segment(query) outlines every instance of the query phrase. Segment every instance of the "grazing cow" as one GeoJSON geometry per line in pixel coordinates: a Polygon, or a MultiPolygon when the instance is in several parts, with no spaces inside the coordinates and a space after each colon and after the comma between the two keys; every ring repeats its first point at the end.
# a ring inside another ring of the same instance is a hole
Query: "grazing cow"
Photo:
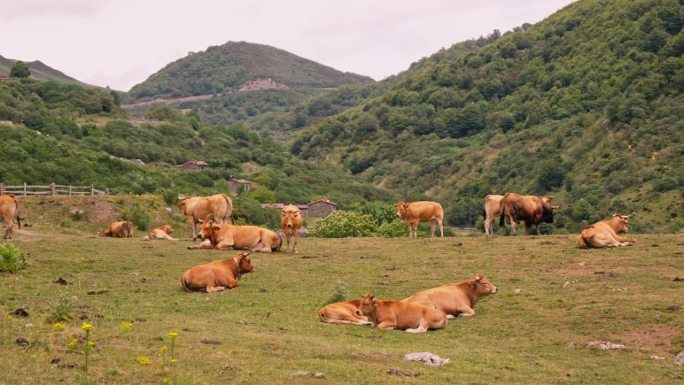
{"type": "Polygon", "coordinates": [[[199,220],[206,220],[209,216],[213,216],[214,221],[219,224],[228,222],[228,218],[232,224],[232,216],[233,206],[231,198],[224,194],[217,194],[206,197],[187,197],[181,198],[177,201],[177,205],[183,210],[183,214],[187,216],[189,222],[192,228],[192,236],[194,241],[196,238],[196,225],[199,220]]]}
{"type": "Polygon", "coordinates": [[[248,256],[250,253],[240,253],[236,257],[218,260],[205,264],[195,266],[183,273],[181,277],[181,285],[187,292],[200,291],[212,292],[221,291],[227,288],[231,289],[239,285],[238,281],[241,275],[254,271],[255,268],[248,256]]]}
{"type": "Polygon", "coordinates": [[[452,283],[419,292],[401,301],[408,302],[418,303],[426,306],[433,307],[433,306],[447,314],[447,317],[451,319],[457,316],[471,316],[475,315],[474,306],[481,298],[497,292],[497,288],[489,282],[487,277],[478,273],[474,279],[458,283],[452,283]]]}
{"type": "Polygon", "coordinates": [[[9,194],[0,196],[0,214],[4,219],[6,226],[6,230],[4,235],[4,239],[11,239],[11,235],[13,231],[14,223],[14,219],[16,218],[19,229],[21,229],[21,225],[20,218],[18,214],[18,203],[14,194],[9,194]]]}
{"type": "Polygon", "coordinates": [[[409,302],[386,300],[376,300],[373,295],[367,294],[361,300],[357,314],[368,317],[374,327],[382,329],[395,329],[404,330],[409,333],[421,333],[431,329],[440,329],[445,327],[448,321],[445,313],[435,308],[422,305],[417,303],[409,302]]]}
{"type": "Polygon", "coordinates": [[[170,236],[173,231],[172,225],[166,224],[162,226],[154,229],[148,234],[148,240],[167,240],[176,241],[177,239],[170,236]]]}
{"type": "Polygon", "coordinates": [[[500,195],[487,195],[485,199],[483,215],[484,219],[484,229],[487,236],[493,236],[493,225],[495,218],[501,214],[503,210],[503,200],[504,196],[500,195]]]}
{"type": "Polygon", "coordinates": [[[348,301],[330,304],[324,307],[319,310],[319,319],[323,322],[339,324],[349,324],[364,325],[371,324],[367,317],[356,313],[361,301],[357,299],[348,301]]]}
{"type": "Polygon", "coordinates": [[[133,230],[134,226],[131,221],[119,221],[111,223],[106,229],[99,232],[99,236],[107,237],[126,238],[133,238],[133,230]]]}
{"type": "Polygon", "coordinates": [[[438,223],[441,237],[443,237],[443,209],[440,203],[428,201],[418,201],[416,202],[398,202],[396,205],[397,211],[397,215],[406,222],[409,228],[410,237],[415,238],[419,222],[429,222],[431,229],[431,237],[435,237],[435,222],[438,223]]]}
{"type": "Polygon", "coordinates": [[[227,224],[219,224],[209,220],[207,221],[202,221],[197,236],[205,241],[197,245],[187,247],[190,249],[208,249],[210,248],[223,249],[233,248],[238,250],[243,249],[247,249],[255,251],[268,252],[279,250],[282,244],[282,239],[279,234],[267,229],[255,226],[242,226],[227,224]]]}
{"type": "Polygon", "coordinates": [[[510,221],[513,235],[517,234],[516,226],[519,221],[524,221],[526,230],[526,234],[530,235],[532,230],[532,226],[535,226],[537,235],[541,235],[539,229],[540,222],[552,223],[558,206],[551,206],[551,196],[524,196],[514,193],[505,193],[503,201],[503,208],[500,219],[499,225],[503,227],[505,222],[505,217],[508,217],[510,221]]]}
{"type": "Polygon", "coordinates": [[[281,214],[281,227],[286,237],[287,243],[287,250],[289,253],[291,239],[294,238],[292,252],[296,254],[296,247],[299,236],[299,231],[302,226],[302,217],[299,208],[293,205],[288,205],[283,208],[281,214]]]}
{"type": "Polygon", "coordinates": [[[614,214],[611,218],[606,220],[600,221],[584,228],[578,238],[578,243],[580,248],[600,248],[611,247],[630,246],[634,244],[635,240],[631,238],[624,237],[617,235],[620,233],[625,233],[629,231],[628,224],[628,220],[629,216],[625,216],[618,214],[614,214]]]}

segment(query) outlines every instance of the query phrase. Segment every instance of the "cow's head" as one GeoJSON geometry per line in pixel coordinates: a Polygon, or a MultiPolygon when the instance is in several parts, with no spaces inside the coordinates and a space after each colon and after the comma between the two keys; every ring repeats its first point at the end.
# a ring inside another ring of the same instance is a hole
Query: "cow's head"
{"type": "Polygon", "coordinates": [[[475,293],[479,297],[483,297],[495,293],[499,290],[494,285],[490,283],[487,277],[483,274],[477,273],[474,278],[474,279],[469,282],[469,286],[475,293]]]}
{"type": "Polygon", "coordinates": [[[172,225],[166,224],[161,227],[161,230],[170,235],[173,231],[172,225]]]}
{"type": "Polygon", "coordinates": [[[553,223],[554,217],[557,213],[558,206],[553,206],[551,202],[553,197],[551,196],[544,195],[540,197],[542,204],[542,221],[546,223],[553,223]]]}
{"type": "Polygon", "coordinates": [[[367,316],[374,317],[376,309],[376,300],[372,294],[365,294],[362,298],[356,311],[356,314],[360,316],[367,316]]]}
{"type": "Polygon", "coordinates": [[[212,220],[199,220],[200,225],[198,230],[197,237],[201,239],[213,239],[214,233],[220,231],[220,225],[216,223],[212,220]]]}
{"type": "Polygon", "coordinates": [[[282,228],[292,229],[295,223],[300,221],[300,210],[296,207],[292,205],[287,205],[289,206],[284,207],[281,213],[281,224],[282,228]]]}
{"type": "Polygon", "coordinates": [[[629,230],[628,224],[629,224],[628,218],[632,215],[622,215],[617,213],[612,215],[611,222],[611,226],[616,233],[627,233],[629,230]]]}
{"type": "Polygon", "coordinates": [[[407,202],[398,202],[396,205],[397,211],[396,213],[398,217],[402,218],[403,219],[405,215],[407,209],[409,205],[409,203],[407,202]]]}
{"type": "Polygon", "coordinates": [[[236,258],[238,276],[254,271],[256,267],[252,263],[251,259],[249,257],[250,252],[241,252],[236,258]]]}

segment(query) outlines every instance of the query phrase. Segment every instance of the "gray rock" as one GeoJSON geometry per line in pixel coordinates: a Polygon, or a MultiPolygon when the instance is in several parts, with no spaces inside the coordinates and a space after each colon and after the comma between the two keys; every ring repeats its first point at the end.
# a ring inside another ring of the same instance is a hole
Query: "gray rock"
{"type": "Polygon", "coordinates": [[[674,360],[674,364],[678,366],[680,366],[684,365],[684,351],[678,353],[674,360]]]}
{"type": "Polygon", "coordinates": [[[592,341],[587,344],[588,349],[589,348],[593,348],[603,350],[611,350],[624,349],[626,345],[611,343],[613,342],[603,341],[592,341]]]}
{"type": "Polygon", "coordinates": [[[429,365],[440,366],[450,362],[450,358],[442,358],[429,352],[417,352],[415,353],[408,353],[404,355],[404,360],[411,361],[416,361],[425,363],[429,365]]]}

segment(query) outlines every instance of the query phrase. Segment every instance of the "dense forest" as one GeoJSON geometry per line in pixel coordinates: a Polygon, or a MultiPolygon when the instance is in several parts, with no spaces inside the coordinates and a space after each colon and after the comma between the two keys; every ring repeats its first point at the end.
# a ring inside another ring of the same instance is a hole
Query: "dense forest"
{"type": "Polygon", "coordinates": [[[684,77],[684,8],[677,0],[584,0],[569,6],[536,25],[524,25],[502,35],[497,31],[488,36],[460,43],[415,63],[389,91],[301,132],[291,144],[291,152],[301,158],[323,160],[344,165],[350,172],[374,184],[395,191],[407,199],[430,198],[444,202],[449,224],[472,225],[481,221],[481,201],[486,194],[510,191],[553,195],[562,208],[556,228],[574,229],[617,211],[638,213],[637,227],[675,230],[684,228],[682,190],[684,183],[683,153],[684,77]]]}

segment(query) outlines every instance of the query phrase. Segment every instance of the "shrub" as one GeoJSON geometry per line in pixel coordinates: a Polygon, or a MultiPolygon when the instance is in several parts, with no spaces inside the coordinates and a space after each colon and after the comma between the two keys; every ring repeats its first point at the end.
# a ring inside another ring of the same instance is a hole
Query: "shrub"
{"type": "Polygon", "coordinates": [[[396,219],[391,222],[387,222],[380,225],[377,231],[377,236],[386,237],[399,237],[406,236],[408,231],[406,225],[402,219],[396,219]]]}
{"type": "Polygon", "coordinates": [[[152,218],[142,205],[138,204],[134,204],[132,208],[127,212],[122,215],[123,220],[131,220],[137,228],[144,231],[148,230],[150,227],[152,222],[152,218]]]}
{"type": "Polygon", "coordinates": [[[51,305],[48,311],[48,315],[46,317],[46,321],[51,324],[63,321],[67,321],[73,319],[72,313],[73,311],[73,307],[71,301],[66,297],[61,297],[57,302],[51,305]]]}
{"type": "Polygon", "coordinates": [[[14,273],[26,268],[28,265],[26,261],[26,257],[11,243],[2,243],[0,246],[0,272],[7,272],[14,273]]]}
{"type": "Polygon", "coordinates": [[[349,290],[348,286],[345,282],[341,281],[337,281],[333,292],[327,300],[325,305],[338,302],[345,301],[349,294],[349,290]]]}
{"type": "Polygon", "coordinates": [[[331,238],[358,237],[373,236],[376,225],[371,216],[343,210],[339,210],[334,212],[327,217],[318,221],[315,225],[311,233],[312,237],[331,238]]]}

